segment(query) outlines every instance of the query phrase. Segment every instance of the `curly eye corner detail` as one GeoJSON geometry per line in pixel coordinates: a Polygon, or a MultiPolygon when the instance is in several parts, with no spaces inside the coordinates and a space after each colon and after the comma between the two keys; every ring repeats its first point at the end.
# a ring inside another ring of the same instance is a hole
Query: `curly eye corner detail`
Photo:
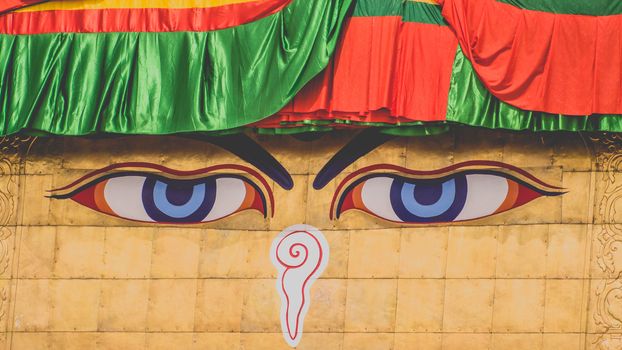
{"type": "Polygon", "coordinates": [[[69,199],[98,212],[133,221],[149,223],[194,224],[216,221],[246,210],[257,210],[266,217],[273,212],[273,195],[266,181],[256,172],[246,167],[231,165],[214,167],[190,172],[176,171],[148,163],[126,163],[111,166],[94,172],[63,188],[51,191],[50,197],[56,199],[69,199]],[[233,174],[225,171],[239,171],[233,174]]]}
{"type": "Polygon", "coordinates": [[[557,196],[566,193],[564,189],[548,185],[523,170],[503,163],[481,161],[464,163],[432,172],[414,171],[390,165],[379,165],[362,169],[351,175],[340,184],[332,203],[331,218],[338,218],[344,213],[351,210],[358,210],[388,221],[407,224],[444,223],[468,221],[495,215],[521,206],[543,196],[557,196]]]}

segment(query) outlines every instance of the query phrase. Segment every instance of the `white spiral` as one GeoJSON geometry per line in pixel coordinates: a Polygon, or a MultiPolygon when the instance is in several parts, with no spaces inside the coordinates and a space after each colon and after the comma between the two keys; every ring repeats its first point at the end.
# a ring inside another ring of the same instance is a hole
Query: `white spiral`
{"type": "Polygon", "coordinates": [[[310,304],[310,289],[313,283],[321,274],[327,265],[329,256],[329,248],[325,238],[318,229],[305,225],[296,225],[285,230],[274,240],[271,251],[272,262],[278,271],[278,278],[276,286],[282,301],[281,314],[281,320],[284,337],[290,346],[296,347],[300,341],[302,335],[304,320],[310,304]]]}

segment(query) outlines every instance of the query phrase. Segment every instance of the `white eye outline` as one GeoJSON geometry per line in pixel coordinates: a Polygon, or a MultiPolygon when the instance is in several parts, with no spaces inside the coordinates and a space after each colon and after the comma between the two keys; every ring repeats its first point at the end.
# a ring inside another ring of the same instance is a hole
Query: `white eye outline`
{"type": "Polygon", "coordinates": [[[142,202],[142,190],[147,177],[135,175],[114,177],[107,180],[104,189],[104,196],[107,203],[110,208],[118,217],[129,220],[143,222],[156,222],[147,213],[142,202]],[[118,185],[126,196],[117,196],[114,189],[118,185]],[[123,215],[119,213],[130,213],[134,212],[134,215],[123,215]]]}
{"type": "MultiPolygon", "coordinates": [[[[127,220],[147,223],[170,224],[196,224],[213,222],[233,215],[246,209],[241,208],[247,196],[247,184],[254,188],[256,194],[261,196],[265,206],[265,199],[256,185],[248,182],[233,174],[223,174],[206,176],[205,179],[216,176],[214,204],[205,217],[200,221],[192,221],[184,222],[185,217],[173,217],[180,220],[175,222],[160,221],[150,216],[147,212],[143,197],[143,190],[146,181],[150,178],[151,174],[134,174],[113,177],[104,181],[104,196],[107,204],[115,216],[127,220]]],[[[154,203],[156,208],[166,214],[158,204],[154,203]]],[[[173,204],[166,204],[172,206],[173,204]]]]}
{"type": "MultiPolygon", "coordinates": [[[[438,223],[467,221],[479,219],[493,215],[505,201],[507,197],[509,189],[509,185],[508,181],[512,181],[502,176],[487,174],[465,174],[466,182],[466,197],[465,202],[457,216],[451,221],[439,221],[438,223]]],[[[399,218],[392,205],[390,196],[392,184],[397,180],[393,177],[378,175],[362,181],[361,195],[361,199],[367,210],[362,210],[382,219],[398,223],[410,223],[399,218]]],[[[425,224],[425,222],[415,222],[421,224],[425,224]]],[[[448,177],[447,182],[453,179],[448,177]]],[[[413,184],[410,186],[414,187],[417,185],[413,184]]]]}
{"type": "Polygon", "coordinates": [[[524,170],[504,163],[493,161],[469,161],[450,166],[443,169],[431,171],[419,171],[388,164],[377,164],[360,169],[349,175],[338,185],[331,204],[330,219],[337,220],[345,213],[351,210],[360,211],[385,221],[403,225],[451,224],[482,219],[515,209],[541,197],[549,197],[562,195],[568,192],[563,188],[549,185],[524,170]],[[464,175],[466,192],[463,205],[451,221],[442,219],[437,221],[403,221],[396,212],[391,203],[389,195],[393,179],[398,178],[405,182],[415,182],[419,180],[447,180],[464,175]],[[345,209],[343,207],[346,199],[356,189],[359,193],[357,197],[349,199],[345,209]],[[366,186],[369,181],[375,182],[376,186],[366,186]],[[509,194],[509,187],[513,187],[513,193],[509,194]],[[363,196],[363,188],[368,192],[363,196]]]}
{"type": "Polygon", "coordinates": [[[233,178],[218,178],[216,181],[216,197],[214,206],[206,217],[202,222],[211,222],[233,215],[240,207],[243,203],[246,197],[246,187],[241,179],[233,178]],[[224,191],[219,189],[230,187],[238,184],[234,190],[224,191]]]}
{"type": "MultiPolygon", "coordinates": [[[[146,210],[142,192],[148,177],[144,175],[128,175],[110,178],[104,183],[104,196],[108,205],[115,215],[121,218],[129,220],[143,222],[162,223],[150,217],[146,210]]],[[[247,195],[247,189],[244,181],[237,177],[220,177],[215,180],[215,192],[214,205],[200,223],[212,222],[235,214],[242,206],[247,195]]],[[[164,208],[160,207],[156,201],[155,205],[157,209],[170,216],[172,215],[166,212],[164,208]]],[[[183,216],[173,216],[178,219],[183,220],[183,216]]],[[[193,195],[189,202],[197,198],[193,195]]],[[[178,205],[179,208],[190,203],[178,205]]],[[[154,191],[160,190],[157,186],[154,191]]],[[[166,204],[172,207],[175,204],[166,204]]],[[[196,208],[191,212],[195,212],[198,208],[196,208]]]]}
{"type": "Polygon", "coordinates": [[[149,163],[135,162],[114,164],[92,172],[64,187],[49,191],[49,198],[60,200],[71,199],[81,205],[103,214],[125,220],[143,223],[170,225],[195,225],[220,220],[247,210],[257,210],[266,218],[274,216],[274,196],[268,182],[256,171],[245,166],[234,164],[226,164],[190,171],[180,171],[149,163]],[[199,222],[195,212],[193,220],[169,222],[152,218],[146,211],[142,198],[142,189],[148,179],[161,179],[165,181],[194,181],[198,183],[211,177],[216,190],[211,193],[214,199],[213,206],[199,222]],[[116,195],[121,189],[123,196],[116,195]],[[95,198],[97,192],[99,196],[95,198]]]}
{"type": "MultiPolygon", "coordinates": [[[[467,185],[467,192],[465,204],[459,215],[454,220],[454,222],[467,221],[483,218],[493,215],[499,209],[506,199],[509,191],[509,179],[497,175],[483,174],[472,174],[466,175],[467,185]]],[[[517,185],[523,186],[521,183],[517,185]]]]}
{"type": "Polygon", "coordinates": [[[394,180],[393,178],[389,177],[378,176],[378,177],[371,178],[365,181],[361,192],[366,191],[367,193],[365,196],[361,195],[361,198],[365,206],[376,215],[386,220],[397,222],[402,222],[393,209],[390,200],[390,190],[394,180]]]}

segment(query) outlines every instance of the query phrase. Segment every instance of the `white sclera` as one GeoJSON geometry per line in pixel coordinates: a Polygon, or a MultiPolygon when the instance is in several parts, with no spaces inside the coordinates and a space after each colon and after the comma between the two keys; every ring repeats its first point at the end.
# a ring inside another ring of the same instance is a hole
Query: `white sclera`
{"type": "Polygon", "coordinates": [[[126,219],[144,222],[155,222],[146,212],[143,204],[142,193],[143,188],[146,178],[143,176],[122,176],[114,178],[108,180],[104,190],[104,196],[108,205],[118,216],[126,219]]]}
{"type": "Polygon", "coordinates": [[[239,210],[240,207],[243,203],[247,195],[244,181],[236,178],[220,178],[216,180],[216,195],[214,205],[212,209],[203,222],[211,222],[223,218],[232,214],[239,210]]]}
{"type": "Polygon", "coordinates": [[[467,187],[467,195],[465,204],[462,210],[454,221],[460,221],[471,220],[488,216],[494,214],[504,202],[507,196],[509,188],[508,180],[504,177],[496,175],[480,174],[474,174],[470,175],[466,175],[467,187]]]}
{"type": "Polygon", "coordinates": [[[363,203],[370,212],[384,219],[396,222],[402,222],[393,209],[390,200],[391,187],[394,180],[388,177],[377,177],[366,180],[361,191],[361,195],[363,203]]]}
{"type": "MultiPolygon", "coordinates": [[[[143,187],[146,180],[145,176],[122,176],[108,180],[104,192],[105,199],[108,205],[114,212],[118,216],[126,219],[144,222],[156,222],[150,218],[145,209],[142,196],[143,187]]],[[[246,197],[246,186],[242,180],[235,178],[220,178],[216,180],[216,193],[214,205],[211,211],[203,221],[208,222],[220,219],[235,213],[243,203],[246,197]]]]}

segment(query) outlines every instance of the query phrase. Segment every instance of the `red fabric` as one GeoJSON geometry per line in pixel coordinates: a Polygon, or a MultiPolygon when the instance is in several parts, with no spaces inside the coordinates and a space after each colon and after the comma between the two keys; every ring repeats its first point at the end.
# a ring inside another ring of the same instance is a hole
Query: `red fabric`
{"type": "Polygon", "coordinates": [[[558,14],[526,10],[492,0],[443,0],[443,15],[455,31],[465,55],[469,58],[483,83],[499,99],[522,109],[569,115],[622,114],[622,37],[622,15],[597,17],[589,16],[558,14]]]}
{"type": "Polygon", "coordinates": [[[185,31],[211,31],[241,25],[270,15],[280,11],[289,4],[292,0],[259,0],[243,3],[204,8],[186,8],[182,9],[150,8],[120,9],[90,10],[13,12],[0,16],[0,34],[25,35],[64,32],[86,33],[103,32],[162,32],[185,31]]]}
{"type": "Polygon", "coordinates": [[[390,124],[419,121],[441,121],[445,119],[452,66],[458,42],[449,28],[444,26],[411,22],[402,22],[402,17],[352,17],[347,24],[342,42],[335,55],[334,64],[304,88],[289,105],[276,115],[256,124],[260,127],[270,128],[282,126],[281,122],[294,123],[308,121],[328,121],[385,123],[390,124]]]}
{"type": "Polygon", "coordinates": [[[4,1],[0,1],[0,13],[1,13],[18,9],[24,7],[39,3],[45,2],[48,0],[2,0],[4,1]]]}

